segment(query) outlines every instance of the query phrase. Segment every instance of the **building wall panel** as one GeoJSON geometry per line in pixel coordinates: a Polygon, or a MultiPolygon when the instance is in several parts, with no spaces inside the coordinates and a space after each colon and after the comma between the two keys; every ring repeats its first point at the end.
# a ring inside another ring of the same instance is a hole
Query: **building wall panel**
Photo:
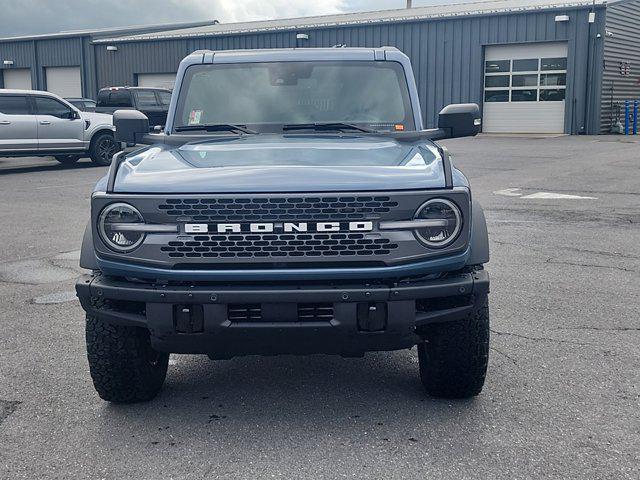
{"type": "Polygon", "coordinates": [[[640,0],[634,0],[611,5],[607,10],[606,19],[606,31],[603,55],[604,69],[602,79],[601,114],[601,133],[608,133],[611,129],[612,123],[618,118],[624,125],[624,100],[640,99],[640,0]],[[627,62],[631,65],[629,75],[622,75],[620,68],[622,62],[627,62]]]}

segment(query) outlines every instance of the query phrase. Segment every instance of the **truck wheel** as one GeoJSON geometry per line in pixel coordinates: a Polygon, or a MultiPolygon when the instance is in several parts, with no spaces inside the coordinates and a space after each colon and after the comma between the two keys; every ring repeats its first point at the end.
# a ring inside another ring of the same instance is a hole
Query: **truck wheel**
{"type": "Polygon", "coordinates": [[[86,337],[88,361],[94,386],[100,397],[104,400],[116,403],[132,403],[151,400],[159,393],[165,379],[168,365],[169,354],[158,352],[152,349],[148,330],[142,328],[109,324],[91,316],[87,316],[86,325],[86,337]]]}
{"type": "Polygon", "coordinates": [[[93,163],[97,165],[106,166],[110,165],[112,158],[119,149],[118,145],[111,133],[108,133],[99,133],[92,139],[89,151],[89,155],[93,163]]]}
{"type": "Polygon", "coordinates": [[[476,310],[472,317],[466,320],[435,324],[425,331],[425,342],[418,345],[418,352],[420,376],[423,385],[430,396],[445,398],[468,398],[479,394],[483,388],[488,362],[490,329],[488,299],[486,294],[476,299],[476,310]]]}
{"type": "Polygon", "coordinates": [[[73,165],[73,164],[77,163],[80,158],[79,156],[75,155],[58,155],[54,157],[60,164],[67,166],[73,165]]]}

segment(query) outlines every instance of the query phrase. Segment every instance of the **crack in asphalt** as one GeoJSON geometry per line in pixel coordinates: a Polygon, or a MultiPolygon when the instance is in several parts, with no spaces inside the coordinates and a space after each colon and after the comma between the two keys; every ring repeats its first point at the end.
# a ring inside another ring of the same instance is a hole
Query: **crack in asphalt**
{"type": "Polygon", "coordinates": [[[3,422],[3,421],[16,411],[17,407],[23,402],[17,401],[12,401],[4,400],[0,399],[0,426],[3,422]]]}
{"type": "Polygon", "coordinates": [[[640,327],[603,327],[585,326],[583,327],[556,327],[556,330],[561,330],[578,331],[582,330],[597,331],[609,331],[613,332],[628,331],[640,331],[640,327]]]}
{"type": "Polygon", "coordinates": [[[549,342],[565,344],[569,344],[581,346],[595,346],[591,343],[579,342],[568,340],[556,339],[548,337],[534,337],[516,333],[503,331],[499,331],[491,329],[491,333],[501,336],[510,336],[523,339],[532,341],[545,342],[549,342]]]}
{"type": "Polygon", "coordinates": [[[514,358],[500,350],[492,346],[491,345],[490,350],[494,351],[499,354],[503,356],[510,361],[515,365],[517,365],[517,361],[514,358]]]}
{"type": "Polygon", "coordinates": [[[636,270],[623,267],[619,267],[611,265],[603,265],[583,263],[574,262],[559,260],[555,260],[550,256],[544,263],[548,264],[559,265],[575,266],[579,267],[596,268],[614,269],[615,270],[634,273],[640,273],[636,270]]]}
{"type": "Polygon", "coordinates": [[[517,215],[528,215],[529,218],[534,217],[541,219],[542,222],[548,223],[556,221],[560,221],[565,224],[579,225],[586,223],[593,223],[603,225],[623,226],[634,225],[640,223],[640,216],[636,213],[622,214],[596,214],[595,212],[579,210],[555,210],[542,205],[536,209],[532,209],[530,204],[513,204],[509,207],[495,207],[485,209],[485,214],[501,213],[505,213],[517,215]]]}
{"type": "MultiPolygon", "coordinates": [[[[599,194],[624,195],[630,195],[635,196],[640,195],[640,192],[617,191],[597,190],[586,190],[580,189],[580,192],[584,193],[599,194]]],[[[553,190],[560,192],[575,192],[575,190],[558,188],[553,188],[553,190]]],[[[546,188],[532,187],[529,186],[525,188],[528,190],[541,190],[545,191],[546,188]]]]}
{"type": "MultiPolygon", "coordinates": [[[[562,246],[555,246],[552,248],[563,250],[589,254],[593,254],[608,257],[616,258],[635,259],[640,260],[640,256],[618,252],[611,252],[599,250],[582,249],[582,248],[562,246]]],[[[509,242],[498,240],[490,240],[494,243],[501,245],[506,245],[537,250],[543,250],[537,245],[523,243],[509,242]]]]}

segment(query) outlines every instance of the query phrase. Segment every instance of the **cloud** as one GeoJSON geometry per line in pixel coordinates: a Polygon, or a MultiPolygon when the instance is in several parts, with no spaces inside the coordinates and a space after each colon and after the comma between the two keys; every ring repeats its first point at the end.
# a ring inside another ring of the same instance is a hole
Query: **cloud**
{"type": "MultiPolygon", "coordinates": [[[[318,1],[298,0],[51,0],[0,0],[0,36],[14,36],[56,32],[68,30],[94,29],[137,25],[212,20],[216,19],[223,23],[280,18],[285,18],[358,11],[365,11],[396,8],[403,8],[406,4],[405,0],[322,0],[318,1]]],[[[418,0],[413,2],[414,6],[429,4],[450,3],[456,0],[418,0]]]]}
{"type": "Polygon", "coordinates": [[[255,20],[261,20],[277,18],[296,17],[325,14],[332,14],[346,11],[346,2],[342,0],[323,0],[319,2],[293,2],[286,0],[247,0],[240,2],[233,0],[220,0],[216,1],[188,0],[186,4],[193,4],[194,8],[199,8],[203,11],[208,11],[215,5],[220,11],[219,20],[226,23],[255,20]]]}

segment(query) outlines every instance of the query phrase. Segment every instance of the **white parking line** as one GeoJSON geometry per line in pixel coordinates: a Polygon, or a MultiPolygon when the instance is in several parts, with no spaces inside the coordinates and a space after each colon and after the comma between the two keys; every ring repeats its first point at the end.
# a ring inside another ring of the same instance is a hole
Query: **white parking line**
{"type": "Polygon", "coordinates": [[[522,193],[519,193],[520,189],[521,188],[506,188],[508,189],[499,190],[492,192],[497,195],[508,196],[518,197],[522,195],[522,193]]]}
{"type": "Polygon", "coordinates": [[[493,192],[496,195],[511,197],[517,197],[521,199],[597,199],[597,197],[587,196],[583,196],[550,192],[538,192],[526,195],[522,193],[520,188],[506,188],[508,189],[497,190],[493,192]]]}
{"type": "Polygon", "coordinates": [[[519,197],[522,199],[597,199],[597,197],[585,196],[572,195],[568,194],[564,194],[549,192],[539,192],[519,197]]]}

